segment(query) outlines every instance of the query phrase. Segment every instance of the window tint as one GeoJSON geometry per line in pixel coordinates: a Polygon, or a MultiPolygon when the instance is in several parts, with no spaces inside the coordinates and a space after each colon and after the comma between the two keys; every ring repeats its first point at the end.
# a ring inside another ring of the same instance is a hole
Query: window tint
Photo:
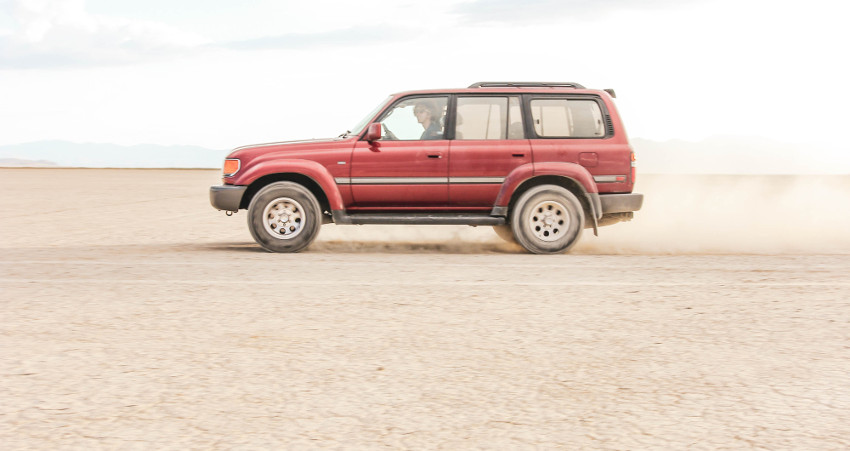
{"type": "Polygon", "coordinates": [[[476,140],[513,139],[523,139],[524,135],[518,97],[487,97],[476,96],[472,97],[458,97],[455,135],[455,139],[476,140]]]}
{"type": "Polygon", "coordinates": [[[530,102],[532,118],[537,135],[544,137],[571,137],[586,138],[603,137],[606,133],[601,111],[597,102],[592,100],[542,99],[535,99],[530,102]]]}
{"type": "Polygon", "coordinates": [[[444,130],[445,114],[448,101],[448,97],[442,96],[440,97],[421,97],[407,98],[393,106],[388,112],[383,115],[381,120],[383,133],[382,140],[435,140],[444,139],[444,130]]]}

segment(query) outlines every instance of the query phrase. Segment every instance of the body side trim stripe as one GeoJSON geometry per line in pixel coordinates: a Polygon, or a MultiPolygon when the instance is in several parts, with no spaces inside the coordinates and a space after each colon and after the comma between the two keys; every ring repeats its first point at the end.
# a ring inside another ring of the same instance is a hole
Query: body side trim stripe
{"type": "Polygon", "coordinates": [[[433,184],[500,184],[504,182],[505,177],[400,177],[355,177],[351,178],[345,177],[336,177],[335,182],[340,185],[410,185],[433,184]]]}
{"type": "Polygon", "coordinates": [[[499,184],[504,183],[505,177],[449,177],[449,183],[460,184],[499,184]]]}

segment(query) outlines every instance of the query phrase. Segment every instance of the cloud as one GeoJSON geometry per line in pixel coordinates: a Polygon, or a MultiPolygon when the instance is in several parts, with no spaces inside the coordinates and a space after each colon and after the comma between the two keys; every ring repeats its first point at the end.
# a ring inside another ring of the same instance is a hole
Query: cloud
{"type": "Polygon", "coordinates": [[[179,57],[220,49],[239,51],[245,50],[290,49],[325,47],[347,47],[385,42],[398,42],[411,34],[399,27],[374,25],[311,33],[294,33],[225,42],[212,42],[202,37],[158,22],[130,20],[118,17],[93,14],[86,10],[85,0],[0,0],[0,14],[7,13],[17,25],[10,31],[0,33],[0,69],[51,69],[55,68],[112,66],[179,57]]]}
{"type": "Polygon", "coordinates": [[[391,26],[372,25],[313,33],[294,33],[263,37],[239,41],[235,41],[212,45],[218,47],[241,50],[286,49],[322,47],[332,46],[337,47],[347,47],[365,44],[372,44],[384,42],[397,42],[411,35],[410,31],[391,26]]]}
{"type": "Polygon", "coordinates": [[[5,0],[0,3],[0,10],[12,17],[17,25],[10,33],[0,36],[0,69],[19,68],[42,68],[124,64],[186,53],[206,41],[201,37],[160,23],[145,21],[134,21],[116,17],[96,15],[86,12],[84,0],[5,0]]]}
{"type": "Polygon", "coordinates": [[[675,6],[695,0],[643,0],[639,2],[632,0],[527,0],[523,2],[518,2],[514,0],[474,0],[459,4],[452,12],[458,15],[460,20],[467,23],[520,24],[531,24],[548,23],[565,19],[586,19],[608,14],[614,11],[630,9],[635,10],[658,9],[667,6],[675,6]]]}

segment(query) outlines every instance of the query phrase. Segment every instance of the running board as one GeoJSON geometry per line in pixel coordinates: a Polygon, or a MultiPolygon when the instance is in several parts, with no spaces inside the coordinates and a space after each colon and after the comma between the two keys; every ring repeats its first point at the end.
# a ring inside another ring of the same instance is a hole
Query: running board
{"type": "Polygon", "coordinates": [[[334,224],[351,224],[356,225],[377,224],[394,225],[411,224],[434,225],[505,225],[505,218],[483,214],[457,213],[425,213],[377,214],[373,213],[367,214],[347,214],[341,210],[334,210],[332,213],[334,224]]]}

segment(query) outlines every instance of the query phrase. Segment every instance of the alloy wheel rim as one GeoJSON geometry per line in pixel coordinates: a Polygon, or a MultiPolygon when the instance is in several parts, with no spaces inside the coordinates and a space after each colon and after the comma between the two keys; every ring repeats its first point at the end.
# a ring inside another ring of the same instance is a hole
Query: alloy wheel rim
{"type": "Polygon", "coordinates": [[[268,203],[263,212],[263,223],[266,231],[273,237],[279,239],[291,239],[299,235],[306,224],[307,220],[304,210],[300,203],[291,198],[285,197],[275,199],[268,203]]]}
{"type": "Polygon", "coordinates": [[[545,242],[550,242],[558,240],[565,236],[570,226],[570,218],[564,205],[556,201],[546,200],[535,205],[530,211],[527,220],[530,230],[535,238],[545,242]]]}

